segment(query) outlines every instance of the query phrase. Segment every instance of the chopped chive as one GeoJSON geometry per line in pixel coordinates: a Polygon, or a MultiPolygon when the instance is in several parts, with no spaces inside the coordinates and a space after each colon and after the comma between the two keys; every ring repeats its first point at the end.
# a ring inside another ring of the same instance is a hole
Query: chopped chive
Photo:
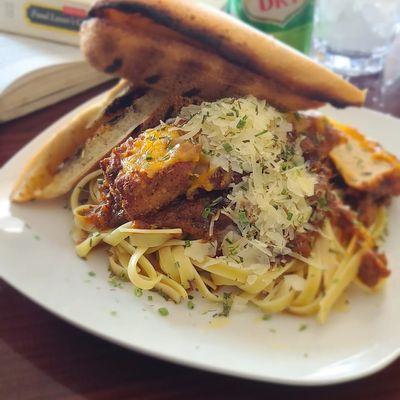
{"type": "Polygon", "coordinates": [[[87,273],[89,274],[88,275],[92,277],[96,276],[96,273],[92,271],[91,271],[87,273]]]}
{"type": "Polygon", "coordinates": [[[151,161],[153,158],[151,155],[146,155],[146,161],[151,161]]]}
{"type": "Polygon", "coordinates": [[[188,298],[189,300],[193,300],[194,298],[192,295],[188,295],[188,298]]]}
{"type": "Polygon", "coordinates": [[[161,316],[168,316],[169,314],[169,310],[168,312],[167,308],[163,307],[161,308],[159,308],[158,311],[161,316]]]}
{"type": "Polygon", "coordinates": [[[220,195],[219,197],[215,199],[211,202],[209,207],[211,208],[214,207],[220,203],[223,199],[222,195],[221,197],[220,195]]]}
{"type": "Polygon", "coordinates": [[[113,316],[117,316],[117,311],[113,310],[109,313],[113,316]]]}
{"type": "Polygon", "coordinates": [[[191,246],[191,241],[189,240],[185,240],[185,242],[184,247],[187,248],[191,246]]]}
{"type": "Polygon", "coordinates": [[[148,301],[152,301],[153,300],[153,296],[150,295],[147,297],[148,301]]]}
{"type": "Polygon", "coordinates": [[[273,317],[271,315],[267,314],[265,314],[262,318],[262,320],[266,321],[271,319],[273,317]]]}
{"type": "Polygon", "coordinates": [[[259,137],[259,136],[263,135],[268,132],[268,130],[264,130],[260,132],[256,134],[255,133],[255,137],[259,137]]]}
{"type": "Polygon", "coordinates": [[[291,221],[293,217],[293,213],[289,212],[287,214],[287,218],[290,222],[291,221]]]}
{"type": "Polygon", "coordinates": [[[248,117],[247,115],[246,115],[242,117],[238,122],[236,126],[236,128],[241,129],[246,125],[246,121],[248,117]]]}
{"type": "Polygon", "coordinates": [[[202,121],[202,125],[204,123],[208,116],[209,118],[210,115],[208,110],[207,112],[204,116],[203,114],[202,121]]]}
{"type": "Polygon", "coordinates": [[[36,234],[34,236],[35,241],[36,240],[40,240],[40,236],[36,234]]]}
{"type": "Polygon", "coordinates": [[[136,287],[134,287],[134,295],[137,297],[141,297],[143,294],[143,289],[136,287]]]}

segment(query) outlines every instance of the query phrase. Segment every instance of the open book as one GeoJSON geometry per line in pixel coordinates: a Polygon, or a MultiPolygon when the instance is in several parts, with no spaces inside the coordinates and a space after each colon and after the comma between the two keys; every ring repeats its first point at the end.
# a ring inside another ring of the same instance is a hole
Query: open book
{"type": "Polygon", "coordinates": [[[4,33],[0,33],[0,122],[16,118],[55,103],[110,79],[110,76],[98,72],[87,64],[80,53],[79,48],[68,45],[61,44],[4,33]]]}

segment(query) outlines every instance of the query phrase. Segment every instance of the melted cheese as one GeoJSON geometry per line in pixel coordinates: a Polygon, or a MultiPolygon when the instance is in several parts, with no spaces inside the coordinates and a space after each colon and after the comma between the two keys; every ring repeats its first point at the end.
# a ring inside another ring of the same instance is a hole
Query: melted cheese
{"type": "Polygon", "coordinates": [[[362,190],[372,189],[378,185],[387,176],[395,172],[400,173],[400,162],[392,155],[383,150],[380,145],[367,139],[355,129],[335,122],[332,123],[341,131],[346,141],[334,147],[330,153],[331,159],[347,184],[352,187],[362,190]]]}
{"type": "Polygon", "coordinates": [[[151,129],[146,131],[135,140],[133,142],[128,154],[122,158],[122,165],[124,173],[131,173],[135,171],[144,172],[151,178],[162,169],[179,162],[192,162],[197,163],[200,158],[199,148],[188,142],[181,142],[176,140],[181,136],[177,130],[170,130],[166,127],[162,129],[151,129]]]}

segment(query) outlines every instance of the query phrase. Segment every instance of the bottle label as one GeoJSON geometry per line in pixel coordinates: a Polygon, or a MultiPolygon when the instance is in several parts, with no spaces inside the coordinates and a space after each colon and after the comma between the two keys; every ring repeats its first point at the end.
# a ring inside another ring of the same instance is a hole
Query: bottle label
{"type": "Polygon", "coordinates": [[[284,25],[288,22],[306,6],[307,0],[244,0],[244,9],[248,17],[255,21],[275,24],[284,25]]]}
{"type": "Polygon", "coordinates": [[[313,24],[313,19],[315,0],[228,0],[227,11],[243,21],[261,30],[274,36],[278,39],[303,52],[308,53],[310,47],[313,24]]]}

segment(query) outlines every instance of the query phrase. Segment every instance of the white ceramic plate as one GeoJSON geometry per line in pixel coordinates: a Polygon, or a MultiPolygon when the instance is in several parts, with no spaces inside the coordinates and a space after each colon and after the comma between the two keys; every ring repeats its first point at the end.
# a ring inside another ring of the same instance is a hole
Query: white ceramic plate
{"type": "MultiPolygon", "coordinates": [[[[195,298],[195,310],[189,310],[185,304],[175,305],[154,294],[151,302],[146,294],[139,298],[134,296],[132,286],[124,284],[122,288],[112,286],[108,281],[106,257],[102,251],[94,253],[86,262],[76,257],[69,233],[72,226],[72,215],[64,206],[67,198],[46,202],[32,202],[20,205],[10,204],[8,199],[11,187],[22,166],[41,144],[61,126],[69,122],[76,110],[45,131],[8,162],[0,172],[0,274],[11,285],[35,302],[67,321],[89,332],[130,349],[181,364],[236,376],[278,383],[306,385],[318,385],[342,382],[366,376],[386,366],[400,355],[400,247],[398,243],[400,236],[400,201],[395,201],[390,208],[390,235],[385,246],[392,273],[386,288],[382,293],[371,296],[354,289],[349,295],[350,305],[349,310],[333,312],[326,326],[320,326],[314,320],[285,315],[274,316],[271,320],[263,321],[260,312],[250,308],[242,312],[235,312],[227,321],[213,318],[215,306],[195,298]],[[167,307],[170,315],[164,318],[156,312],[159,307],[167,307]],[[301,324],[306,324],[306,329],[300,329],[301,324]]],[[[389,150],[400,155],[400,120],[365,109],[336,110],[326,107],[325,112],[335,118],[358,127],[361,131],[378,140],[389,150]]]]}

